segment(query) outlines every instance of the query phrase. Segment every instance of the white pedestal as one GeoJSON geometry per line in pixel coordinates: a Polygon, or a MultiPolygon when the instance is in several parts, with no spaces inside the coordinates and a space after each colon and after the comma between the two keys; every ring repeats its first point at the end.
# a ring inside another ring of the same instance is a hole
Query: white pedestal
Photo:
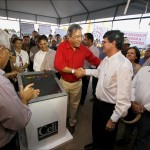
{"type": "Polygon", "coordinates": [[[27,106],[31,109],[32,115],[31,119],[25,129],[26,135],[25,134],[25,133],[20,131],[19,133],[20,147],[21,150],[48,150],[56,147],[69,141],[73,139],[72,135],[70,133],[66,128],[67,105],[67,95],[64,96],[40,101],[39,101],[32,103],[31,103],[27,106]]]}

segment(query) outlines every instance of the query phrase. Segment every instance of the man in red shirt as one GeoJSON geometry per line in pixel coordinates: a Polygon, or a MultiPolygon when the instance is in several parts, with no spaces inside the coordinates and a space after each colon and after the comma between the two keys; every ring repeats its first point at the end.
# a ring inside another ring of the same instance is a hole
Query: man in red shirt
{"type": "Polygon", "coordinates": [[[95,56],[93,54],[87,47],[81,44],[82,38],[82,28],[79,26],[81,25],[73,24],[68,28],[68,41],[66,41],[60,44],[57,49],[54,64],[56,69],[60,72],[61,76],[60,83],[61,81],[62,85],[64,88],[68,93],[69,98],[68,103],[69,123],[68,128],[72,135],[75,129],[76,119],[76,114],[80,100],[81,96],[82,82],[80,77],[79,79],[77,75],[79,70],[78,69],[83,67],[84,61],[85,60],[86,60],[90,63],[95,66],[97,66],[100,64],[101,60],[95,56]]]}

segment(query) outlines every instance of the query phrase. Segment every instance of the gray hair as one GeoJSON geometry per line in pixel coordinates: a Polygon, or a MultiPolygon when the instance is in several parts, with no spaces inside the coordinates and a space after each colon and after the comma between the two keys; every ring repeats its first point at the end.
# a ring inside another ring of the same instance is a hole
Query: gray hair
{"type": "Polygon", "coordinates": [[[10,44],[9,37],[7,33],[1,29],[0,30],[0,46],[4,46],[9,49],[10,49],[10,44]]]}
{"type": "Polygon", "coordinates": [[[67,33],[67,35],[71,36],[74,31],[78,30],[82,30],[82,27],[80,25],[76,24],[73,24],[69,26],[67,33]]]}

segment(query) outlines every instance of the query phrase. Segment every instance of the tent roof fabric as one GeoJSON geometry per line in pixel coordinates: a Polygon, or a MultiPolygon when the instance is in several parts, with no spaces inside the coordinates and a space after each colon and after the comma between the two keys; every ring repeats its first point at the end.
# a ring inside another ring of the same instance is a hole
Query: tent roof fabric
{"type": "MultiPolygon", "coordinates": [[[[0,0],[0,16],[10,18],[26,19],[27,20],[39,21],[58,24],[63,24],[81,21],[91,20],[105,18],[111,17],[122,16],[124,15],[124,11],[128,0],[0,0]]],[[[145,13],[146,9],[148,14],[150,11],[148,0],[130,0],[130,2],[128,10],[126,15],[141,14],[145,13]]]]}

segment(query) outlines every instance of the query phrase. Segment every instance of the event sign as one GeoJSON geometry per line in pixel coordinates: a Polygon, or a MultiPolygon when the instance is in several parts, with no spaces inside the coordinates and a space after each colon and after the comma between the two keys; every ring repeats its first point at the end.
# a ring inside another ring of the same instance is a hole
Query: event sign
{"type": "Polygon", "coordinates": [[[126,35],[124,35],[126,38],[127,36],[130,42],[131,46],[137,46],[139,48],[145,48],[146,44],[147,34],[149,33],[145,32],[133,32],[125,31],[124,34],[126,35]]]}
{"type": "Polygon", "coordinates": [[[34,28],[34,24],[24,23],[22,23],[20,24],[21,32],[23,35],[31,35],[32,33],[35,29],[34,28]]]}

